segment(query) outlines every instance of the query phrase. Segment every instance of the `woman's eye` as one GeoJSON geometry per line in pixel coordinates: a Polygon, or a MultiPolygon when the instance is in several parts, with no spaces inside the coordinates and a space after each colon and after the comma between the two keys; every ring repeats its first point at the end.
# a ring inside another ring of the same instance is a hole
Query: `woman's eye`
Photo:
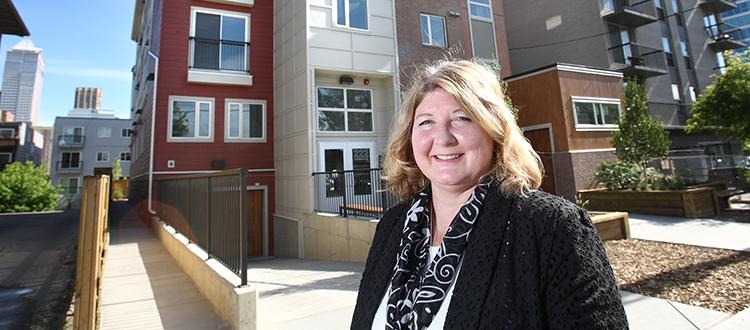
{"type": "Polygon", "coordinates": [[[425,125],[431,123],[431,120],[425,120],[421,122],[417,125],[420,126],[425,125]]]}
{"type": "Polygon", "coordinates": [[[469,118],[464,116],[460,116],[456,118],[456,120],[461,121],[471,122],[472,120],[469,118]]]}

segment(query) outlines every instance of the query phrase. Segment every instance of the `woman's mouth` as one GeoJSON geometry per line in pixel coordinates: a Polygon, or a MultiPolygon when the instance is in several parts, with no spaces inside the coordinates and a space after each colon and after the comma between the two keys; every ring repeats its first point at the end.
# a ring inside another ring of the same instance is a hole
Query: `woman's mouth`
{"type": "Polygon", "coordinates": [[[458,158],[462,155],[460,154],[454,154],[450,155],[436,155],[435,157],[439,160],[450,160],[458,158]]]}

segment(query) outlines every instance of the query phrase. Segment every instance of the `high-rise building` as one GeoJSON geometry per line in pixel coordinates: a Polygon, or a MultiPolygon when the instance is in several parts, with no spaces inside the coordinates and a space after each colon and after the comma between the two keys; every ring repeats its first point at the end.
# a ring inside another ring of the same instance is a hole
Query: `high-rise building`
{"type": "Polygon", "coordinates": [[[30,122],[32,126],[36,126],[38,121],[41,99],[44,64],[42,57],[42,48],[36,48],[30,39],[24,39],[14,46],[7,54],[3,79],[2,90],[2,99],[0,99],[0,110],[10,112],[15,116],[15,120],[21,122],[30,122]]]}
{"type": "MultiPolygon", "coordinates": [[[[736,3],[737,8],[721,13],[722,20],[732,35],[733,33],[736,40],[743,41],[746,45],[750,43],[750,0],[737,0],[736,3]]],[[[733,50],[736,52],[743,52],[749,48],[747,46],[733,50]]]]}
{"type": "Polygon", "coordinates": [[[102,95],[102,91],[100,88],[78,87],[76,90],[75,101],[74,108],[101,109],[102,95]]]}

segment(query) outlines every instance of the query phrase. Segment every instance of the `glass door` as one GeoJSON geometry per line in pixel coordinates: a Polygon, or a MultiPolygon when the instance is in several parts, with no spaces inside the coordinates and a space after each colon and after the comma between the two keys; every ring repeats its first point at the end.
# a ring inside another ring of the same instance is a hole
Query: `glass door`
{"type": "Polygon", "coordinates": [[[319,142],[319,170],[327,173],[318,179],[326,182],[318,182],[317,186],[324,188],[316,192],[319,204],[331,206],[339,212],[340,207],[376,206],[376,187],[377,173],[370,170],[377,165],[374,149],[374,142],[319,142]]]}

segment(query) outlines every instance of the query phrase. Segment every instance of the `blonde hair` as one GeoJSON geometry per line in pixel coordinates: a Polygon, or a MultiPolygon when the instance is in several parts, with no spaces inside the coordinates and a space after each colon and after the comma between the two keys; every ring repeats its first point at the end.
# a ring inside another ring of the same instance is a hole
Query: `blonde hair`
{"type": "Polygon", "coordinates": [[[480,180],[490,176],[505,197],[524,195],[526,191],[537,189],[541,184],[543,173],[541,160],[516,123],[515,118],[504,99],[504,95],[497,77],[484,66],[465,60],[445,60],[419,70],[412,82],[403,102],[388,143],[384,163],[384,179],[388,181],[388,189],[404,200],[411,199],[428,185],[429,181],[418,167],[414,158],[411,139],[415,111],[427,93],[438,88],[443,89],[454,97],[462,111],[485,130],[495,143],[490,169],[480,180]]]}

